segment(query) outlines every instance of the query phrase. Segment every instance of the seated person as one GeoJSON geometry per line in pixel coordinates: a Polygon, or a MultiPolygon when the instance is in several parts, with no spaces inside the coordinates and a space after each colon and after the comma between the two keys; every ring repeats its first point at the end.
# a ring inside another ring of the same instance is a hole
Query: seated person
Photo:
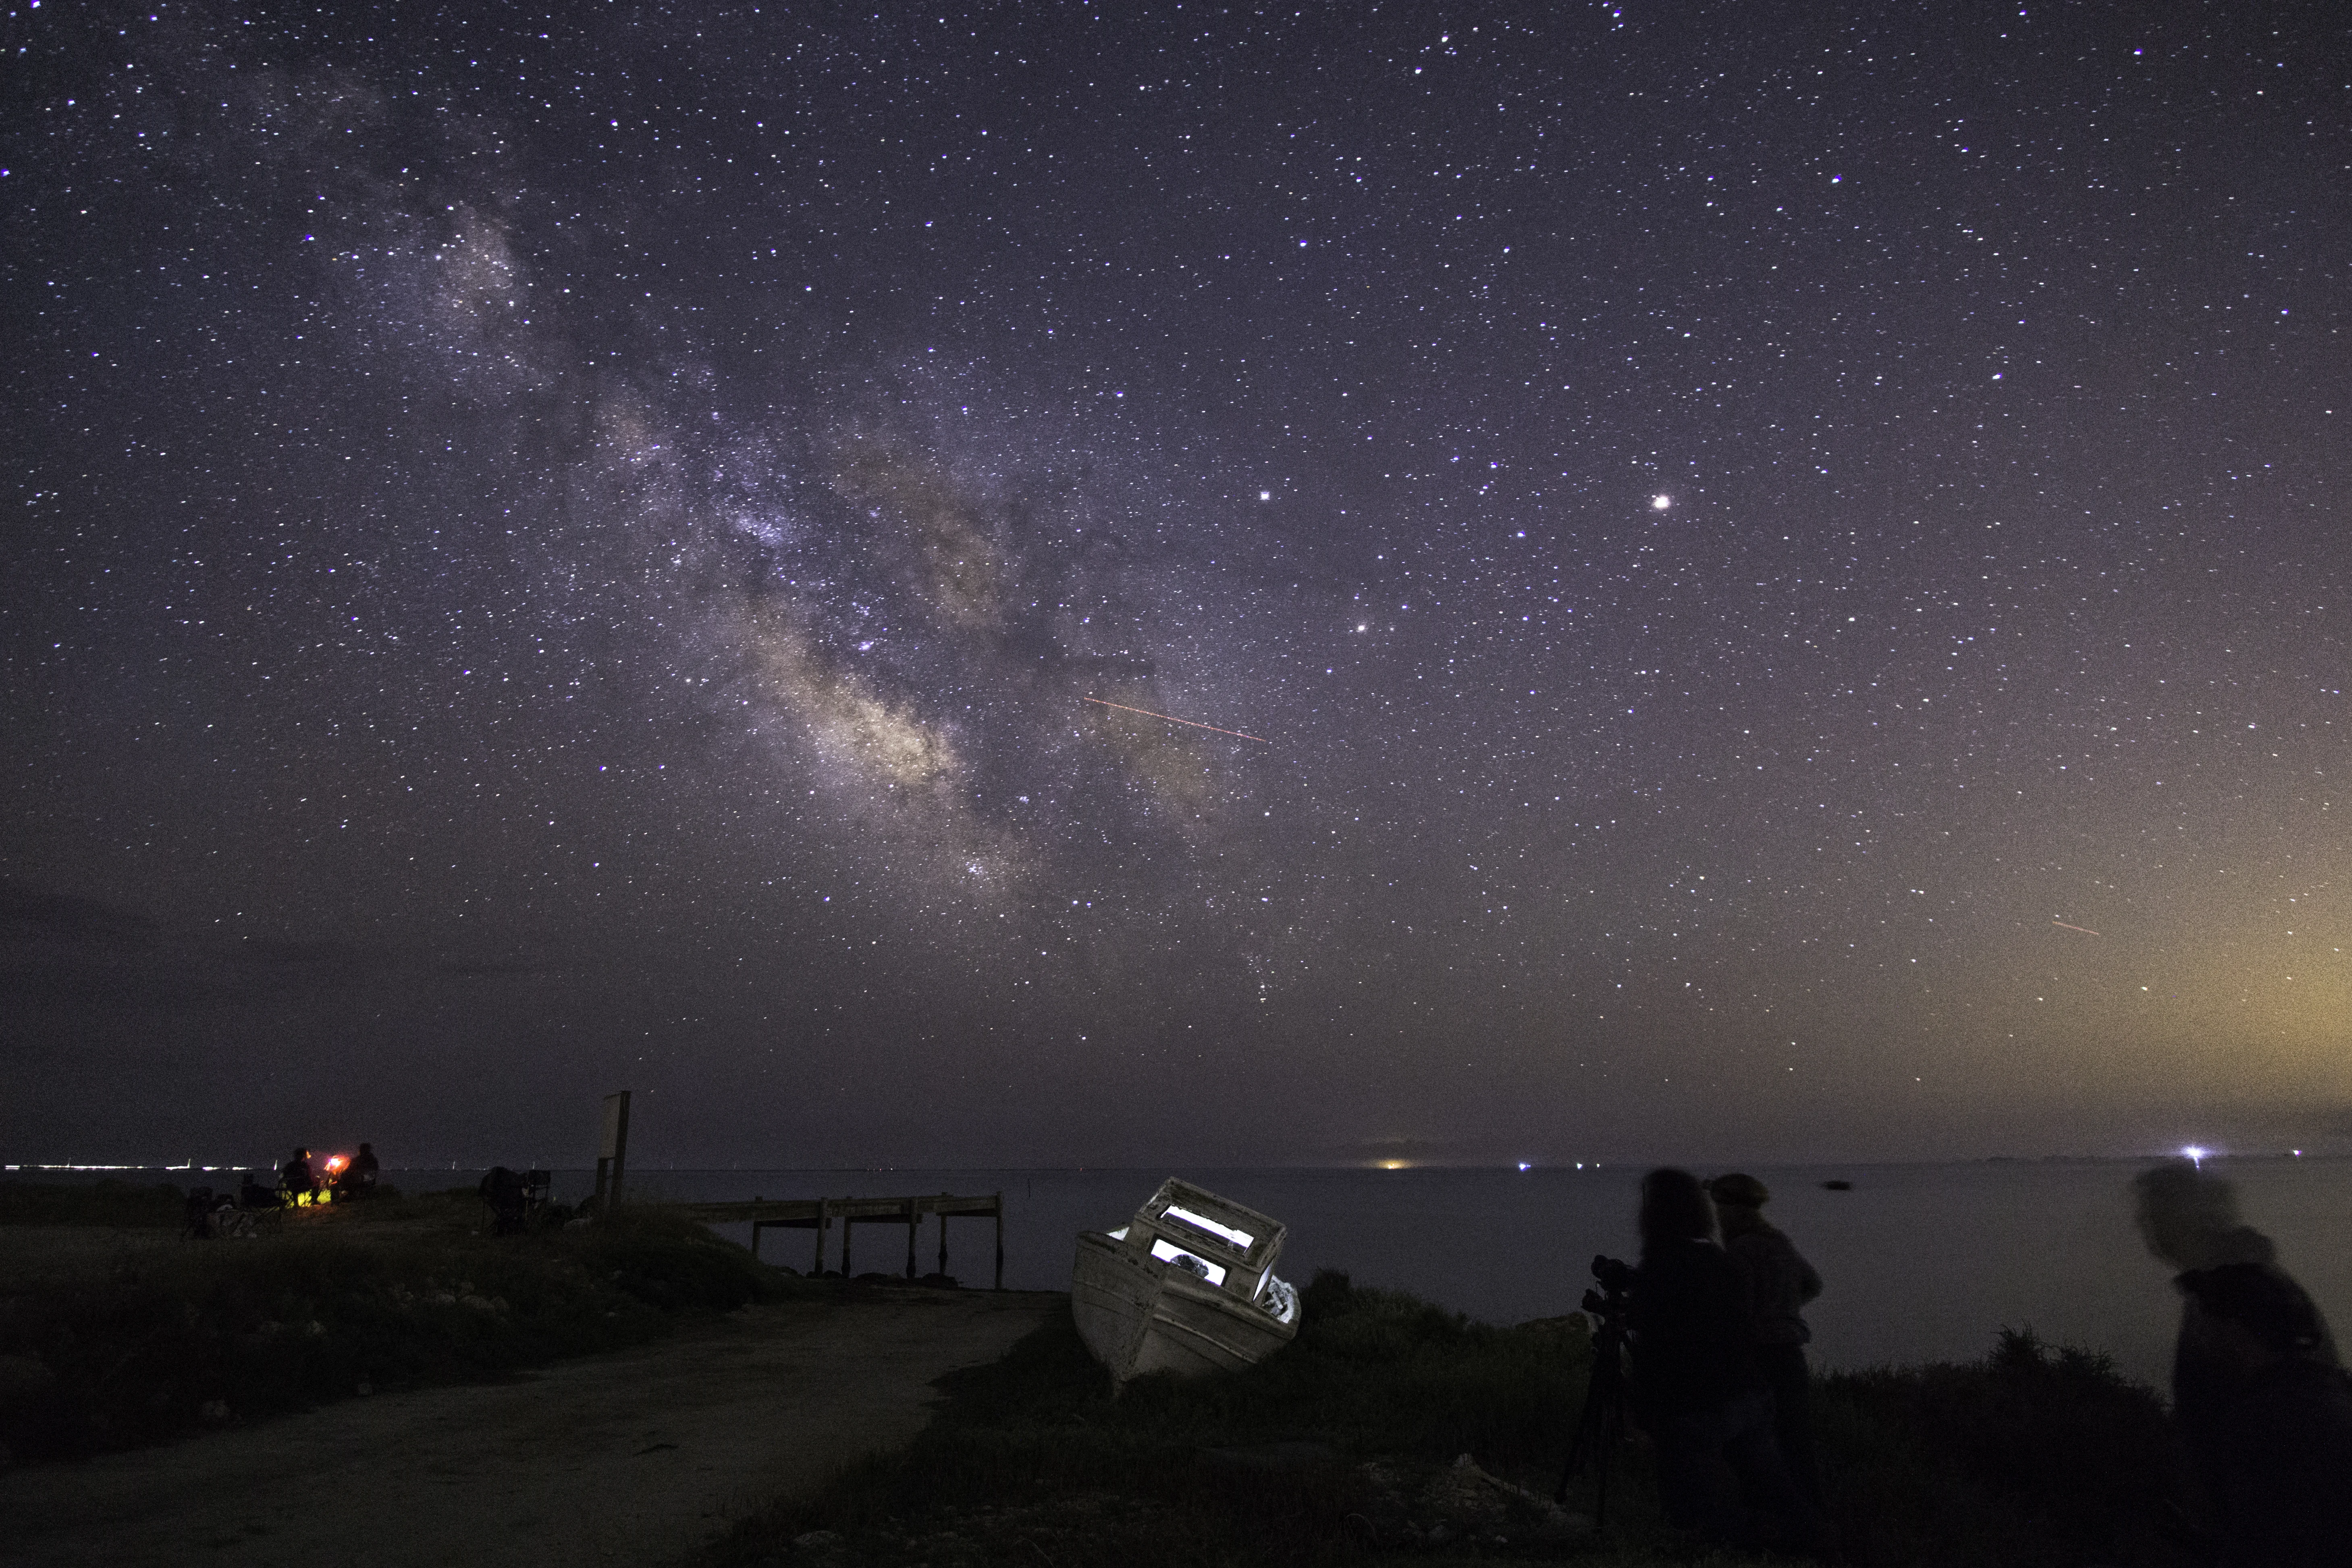
{"type": "Polygon", "coordinates": [[[256,1173],[242,1173],[237,1201],[239,1206],[247,1209],[273,1208],[278,1205],[280,1199],[278,1190],[261,1184],[256,1173]]]}
{"type": "Polygon", "coordinates": [[[371,1196],[379,1183],[380,1163],[370,1143],[362,1142],[359,1146],[358,1153],[345,1169],[338,1174],[335,1184],[340,1197],[371,1196]]]}
{"type": "Polygon", "coordinates": [[[298,1148],[291,1158],[280,1169],[280,1191],[289,1205],[298,1205],[309,1202],[319,1187],[310,1163],[310,1151],[306,1148],[298,1148]]]}
{"type": "Polygon", "coordinates": [[[211,1187],[197,1186],[188,1194],[184,1202],[184,1215],[185,1234],[194,1238],[211,1239],[216,1236],[214,1215],[216,1201],[211,1187]]]}
{"type": "Polygon", "coordinates": [[[520,1234],[526,1228],[529,1207],[529,1191],[526,1176],[505,1166],[496,1166],[486,1173],[478,1189],[480,1197],[493,1213],[495,1234],[502,1236],[520,1234]]]}

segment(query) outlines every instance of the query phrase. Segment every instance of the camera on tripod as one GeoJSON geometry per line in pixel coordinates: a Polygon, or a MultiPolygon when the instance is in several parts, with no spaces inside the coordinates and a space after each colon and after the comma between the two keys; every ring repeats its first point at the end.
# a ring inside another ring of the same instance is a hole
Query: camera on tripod
{"type": "Polygon", "coordinates": [[[1636,1270],[1624,1261],[1597,1254],[1591,1261],[1591,1274],[1599,1289],[1586,1289],[1580,1304],[1594,1320],[1586,1398],[1565,1468],[1554,1495],[1556,1502],[1566,1502],[1570,1480],[1590,1465],[1595,1479],[1595,1530],[1605,1528],[1608,1499],[1609,1462],[1612,1450],[1622,1444],[1627,1417],[1623,1366],[1629,1299],[1636,1284],[1636,1270]]]}
{"type": "Polygon", "coordinates": [[[1595,1255],[1591,1265],[1591,1275],[1600,1286],[1599,1289],[1587,1289],[1580,1303],[1583,1310],[1610,1323],[1622,1321],[1635,1278],[1635,1269],[1624,1261],[1601,1255],[1595,1255]]]}

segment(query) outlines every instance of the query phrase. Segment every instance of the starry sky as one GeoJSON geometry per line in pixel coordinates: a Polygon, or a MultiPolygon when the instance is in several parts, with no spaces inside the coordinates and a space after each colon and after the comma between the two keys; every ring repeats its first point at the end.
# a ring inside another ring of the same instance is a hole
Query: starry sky
{"type": "Polygon", "coordinates": [[[149,5],[5,2],[5,529],[0,1153],[12,1160],[222,1158],[371,1136],[388,1161],[587,1160],[604,1091],[634,1088],[640,1161],[778,1165],[1947,1157],[2210,1144],[2352,1148],[2352,850],[2346,839],[2352,41],[2335,5],[149,5]]]}

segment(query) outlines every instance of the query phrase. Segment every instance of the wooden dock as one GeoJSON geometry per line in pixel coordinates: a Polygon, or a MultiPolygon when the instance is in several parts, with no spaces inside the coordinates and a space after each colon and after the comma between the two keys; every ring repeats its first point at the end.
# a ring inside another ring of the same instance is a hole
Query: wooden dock
{"type": "Polygon", "coordinates": [[[693,1217],[705,1224],[751,1224],[754,1257],[758,1256],[761,1234],[767,1229],[808,1230],[815,1233],[812,1275],[824,1274],[828,1233],[837,1220],[841,1227],[840,1274],[851,1276],[853,1228],[858,1224],[904,1226],[907,1237],[905,1278],[917,1279],[918,1234],[925,1216],[938,1216],[938,1272],[944,1275],[948,1268],[947,1220],[950,1217],[989,1218],[994,1220],[994,1289],[1003,1289],[1003,1195],[1000,1193],[971,1195],[940,1194],[875,1198],[829,1198],[693,1204],[685,1205],[693,1217]]]}

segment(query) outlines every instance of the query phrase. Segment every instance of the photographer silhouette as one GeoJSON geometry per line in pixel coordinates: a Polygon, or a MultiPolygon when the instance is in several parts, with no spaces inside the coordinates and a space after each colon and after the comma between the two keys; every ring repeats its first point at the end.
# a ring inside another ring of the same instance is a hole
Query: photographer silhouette
{"type": "Polygon", "coordinates": [[[1742,1504],[1743,1494],[1782,1521],[1790,1544],[1810,1544],[1821,1535],[1818,1513],[1792,1482],[1775,1436],[1773,1403],[1755,1358],[1746,1288],[1738,1269],[1714,1239],[1714,1207],[1699,1181],[1687,1171],[1660,1167],[1643,1178],[1640,1215],[1642,1261],[1634,1274],[1626,1311],[1635,1411],[1655,1443],[1662,1502],[1669,1522],[1731,1543],[1758,1545],[1762,1534],[1742,1504]]]}

